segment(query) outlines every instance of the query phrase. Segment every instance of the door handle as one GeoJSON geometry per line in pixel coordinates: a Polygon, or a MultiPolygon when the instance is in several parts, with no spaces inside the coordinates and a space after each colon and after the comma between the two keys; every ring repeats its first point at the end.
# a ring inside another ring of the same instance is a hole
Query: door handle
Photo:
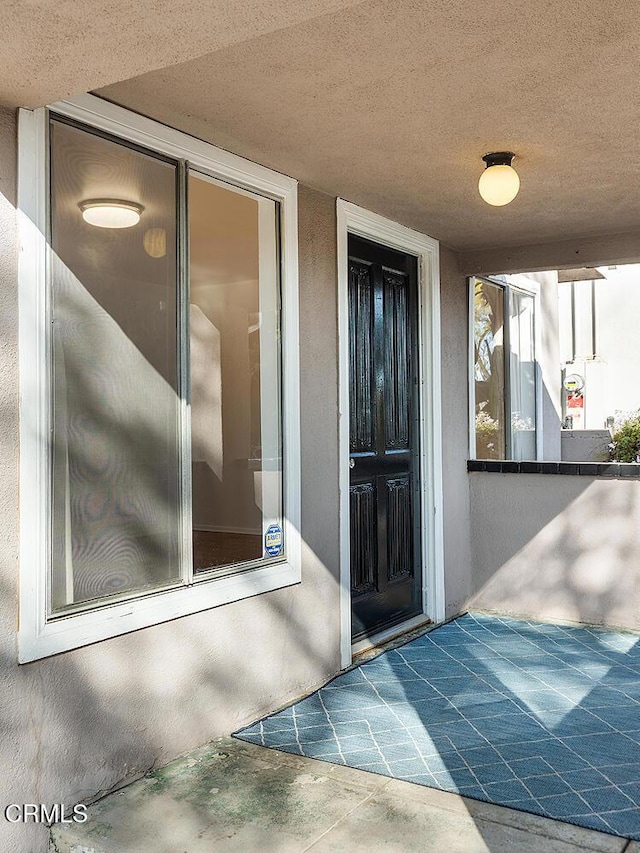
{"type": "Polygon", "coordinates": [[[355,460],[354,458],[350,458],[349,461],[349,468],[352,469],[355,467],[355,460]]]}

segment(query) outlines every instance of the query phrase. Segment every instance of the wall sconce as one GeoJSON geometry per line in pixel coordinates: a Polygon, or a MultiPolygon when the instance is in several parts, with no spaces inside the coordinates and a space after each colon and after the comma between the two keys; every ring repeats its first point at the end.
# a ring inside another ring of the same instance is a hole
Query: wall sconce
{"type": "Polygon", "coordinates": [[[520,180],[518,175],[511,163],[515,156],[512,152],[498,152],[488,154],[482,157],[486,164],[485,170],[480,177],[478,186],[479,192],[484,201],[493,206],[502,206],[508,204],[517,196],[520,186],[520,180]]]}
{"type": "Polygon", "coordinates": [[[132,202],[116,199],[91,199],[79,202],[79,207],[82,212],[82,217],[87,223],[97,227],[114,229],[129,228],[137,224],[144,209],[142,205],[132,202]]]}

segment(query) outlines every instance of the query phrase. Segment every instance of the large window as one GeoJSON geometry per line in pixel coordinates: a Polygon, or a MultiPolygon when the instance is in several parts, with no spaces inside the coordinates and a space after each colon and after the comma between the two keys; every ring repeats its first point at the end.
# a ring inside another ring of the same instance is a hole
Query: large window
{"type": "Polygon", "coordinates": [[[536,371],[535,348],[535,294],[516,287],[509,282],[473,277],[470,281],[470,301],[472,366],[471,389],[471,456],[480,459],[536,460],[536,371]]]}
{"type": "Polygon", "coordinates": [[[21,114],[21,178],[22,238],[27,257],[21,264],[23,405],[21,660],[26,660],[299,581],[299,448],[297,408],[297,324],[295,182],[86,95],[78,102],[21,114]]]}

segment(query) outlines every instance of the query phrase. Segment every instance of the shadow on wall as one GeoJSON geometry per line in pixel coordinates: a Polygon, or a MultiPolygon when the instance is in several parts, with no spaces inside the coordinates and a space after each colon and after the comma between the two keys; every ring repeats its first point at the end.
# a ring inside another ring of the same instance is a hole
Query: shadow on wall
{"type": "MultiPolygon", "coordinates": [[[[90,802],[201,743],[239,727],[269,711],[285,700],[307,690],[309,682],[322,683],[336,667],[331,648],[317,648],[311,630],[313,623],[303,623],[297,614],[296,599],[285,590],[227,606],[222,620],[218,609],[154,627],[79,650],[18,667],[14,653],[0,653],[0,670],[3,681],[3,705],[0,717],[2,790],[2,808],[9,803],[65,803],[90,802]],[[287,685],[278,676],[284,662],[295,659],[287,685]],[[234,617],[246,620],[243,648],[238,645],[239,626],[233,624],[234,617]]],[[[42,826],[9,824],[0,823],[0,847],[6,851],[46,851],[46,832],[42,826]]],[[[15,598],[6,583],[0,584],[0,592],[10,611],[15,598]]]]}
{"type": "Polygon", "coordinates": [[[474,591],[469,606],[547,620],[568,620],[640,630],[640,482],[587,478],[582,476],[485,474],[474,474],[470,474],[474,591]]]}
{"type": "MultiPolygon", "coordinates": [[[[339,668],[339,631],[338,582],[330,568],[334,544],[319,545],[318,552],[303,538],[304,585],[275,591],[18,667],[15,637],[17,605],[15,538],[3,545],[0,581],[0,678],[2,682],[0,766],[3,803],[84,803],[128,782],[184,752],[243,725],[322,682],[339,668]]],[[[128,542],[141,542],[154,557],[147,570],[160,560],[168,565],[166,522],[175,510],[175,494],[158,464],[167,448],[166,435],[149,413],[158,414],[157,374],[145,364],[138,379],[128,378],[135,397],[141,390],[152,396],[146,417],[135,417],[139,409],[118,409],[109,404],[108,369],[98,382],[88,353],[88,361],[77,366],[65,393],[83,401],[83,414],[71,421],[68,434],[86,432],[88,439],[75,442],[76,453],[66,488],[75,484],[80,507],[65,499],[62,503],[83,514],[89,531],[92,518],[127,527],[128,542]],[[91,473],[87,482],[78,482],[82,470],[91,473]],[[135,458],[135,471],[126,463],[135,458]]],[[[0,848],[7,851],[39,853],[47,849],[47,832],[42,826],[11,824],[0,819],[0,848]]],[[[79,299],[68,319],[69,330],[95,329],[95,317],[82,315],[87,305],[95,315],[96,305],[79,299]]],[[[315,521],[318,496],[303,495],[303,513],[310,542],[319,541],[320,526],[315,521]]],[[[17,396],[5,400],[0,419],[15,440],[17,432],[17,396]]],[[[88,564],[81,590],[92,590],[90,573],[110,551],[107,539],[88,564]]],[[[122,334],[122,347],[133,346],[112,322],[108,335],[122,334]]],[[[75,557],[88,545],[86,535],[74,543],[75,557]]],[[[14,516],[17,484],[6,493],[14,516]]],[[[6,460],[16,459],[16,445],[7,448],[6,460]]],[[[323,495],[323,477],[315,478],[316,492],[323,495]]],[[[102,341],[92,336],[96,348],[102,341]]]]}

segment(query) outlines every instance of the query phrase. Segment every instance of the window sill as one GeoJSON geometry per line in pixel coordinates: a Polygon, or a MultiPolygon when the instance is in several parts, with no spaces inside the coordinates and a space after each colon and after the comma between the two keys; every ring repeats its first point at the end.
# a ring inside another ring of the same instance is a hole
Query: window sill
{"type": "Polygon", "coordinates": [[[23,664],[49,656],[113,638],[120,635],[282,588],[301,583],[299,557],[293,562],[283,562],[180,588],[161,592],[50,621],[23,622],[19,636],[19,663],[23,664]]]}
{"type": "Polygon", "coordinates": [[[640,479],[640,463],[589,462],[510,461],[504,460],[467,460],[467,472],[529,474],[554,474],[587,476],[612,479],[640,479]]]}

